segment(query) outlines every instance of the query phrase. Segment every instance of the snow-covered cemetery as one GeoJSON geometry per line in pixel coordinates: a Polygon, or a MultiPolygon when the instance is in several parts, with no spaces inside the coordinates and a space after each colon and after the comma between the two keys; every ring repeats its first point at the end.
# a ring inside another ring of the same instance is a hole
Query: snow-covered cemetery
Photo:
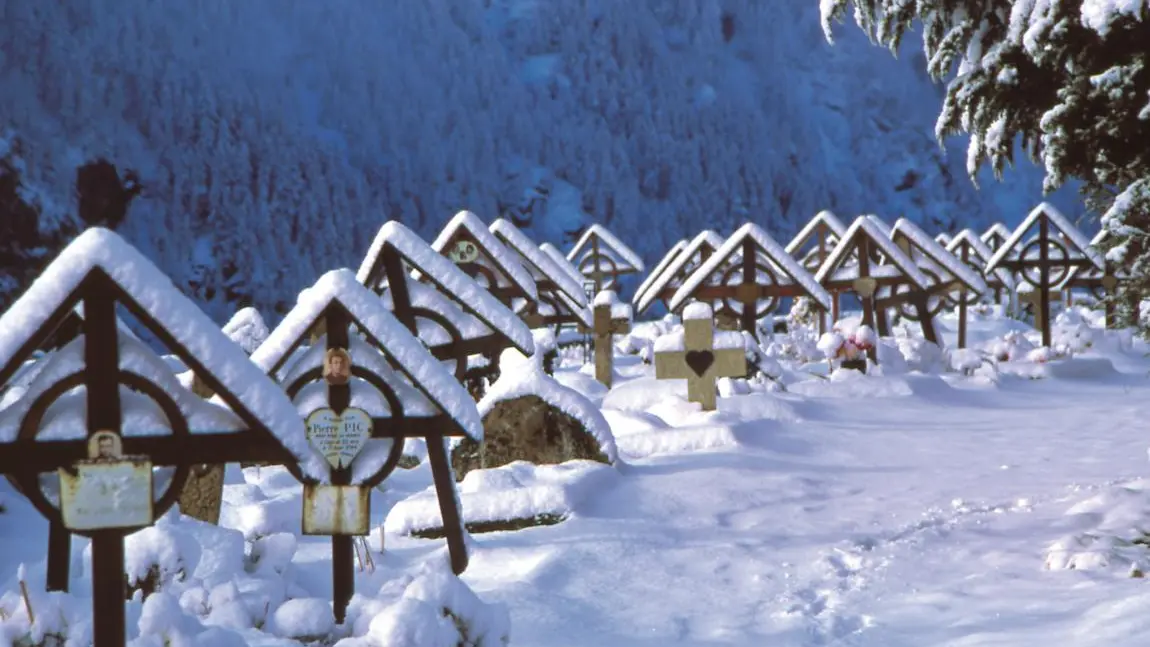
{"type": "Polygon", "coordinates": [[[460,211],[430,244],[394,220],[382,225],[359,269],[332,269],[300,294],[296,306],[271,330],[255,308],[241,309],[221,330],[139,251],[109,229],[91,228],[71,242],[0,319],[0,469],[9,480],[0,521],[5,589],[0,600],[0,636],[10,645],[336,645],[342,646],[992,644],[1119,644],[1150,629],[1144,609],[1150,500],[1140,422],[1150,385],[1146,343],[1112,324],[1113,312],[1098,301],[1126,278],[1064,215],[1043,202],[1011,230],[1001,225],[933,238],[912,222],[864,215],[847,222],[824,210],[785,245],[751,221],[727,236],[708,230],[678,243],[651,269],[609,229],[595,224],[566,252],[535,242],[511,223],[460,211]],[[643,277],[631,294],[620,292],[626,276],[643,277]]]}
{"type": "Polygon", "coordinates": [[[103,0],[0,0],[0,647],[1148,647],[1150,641],[1150,0],[103,0]]]}

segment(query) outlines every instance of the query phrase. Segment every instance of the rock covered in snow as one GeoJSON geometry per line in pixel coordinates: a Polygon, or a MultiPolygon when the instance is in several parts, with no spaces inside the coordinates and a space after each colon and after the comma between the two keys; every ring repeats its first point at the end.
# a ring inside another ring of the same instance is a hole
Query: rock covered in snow
{"type": "Polygon", "coordinates": [[[516,460],[523,460],[537,464],[556,464],[575,459],[583,459],[614,463],[617,458],[614,439],[608,423],[595,405],[579,393],[562,385],[544,373],[537,357],[527,358],[516,351],[508,350],[501,356],[502,375],[490,388],[478,406],[484,421],[484,443],[463,439],[452,452],[452,464],[458,478],[462,479],[469,470],[501,466],[516,460]]]}

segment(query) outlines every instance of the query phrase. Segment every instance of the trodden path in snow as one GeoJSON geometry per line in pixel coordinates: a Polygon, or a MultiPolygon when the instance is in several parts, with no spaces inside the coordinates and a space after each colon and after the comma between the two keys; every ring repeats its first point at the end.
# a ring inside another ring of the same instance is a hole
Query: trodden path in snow
{"type": "MultiPolygon", "coordinates": [[[[1005,380],[1000,388],[953,388],[937,377],[909,377],[912,394],[900,397],[850,398],[779,396],[792,402],[802,422],[755,421],[734,427],[740,447],[646,458],[624,466],[617,487],[599,494],[572,519],[554,527],[478,537],[479,549],[465,577],[485,599],[506,601],[512,611],[513,643],[524,647],[627,645],[862,645],[886,647],[940,645],[1096,644],[1089,639],[1057,640],[1062,635],[1091,635],[1088,626],[1110,626],[1102,644],[1117,645],[1130,627],[1107,625],[1104,602],[1123,598],[1132,581],[1042,571],[1044,549],[1059,535],[1059,521],[1070,504],[1095,489],[1148,473],[1145,427],[1150,385],[1142,376],[1124,376],[1101,380],[1005,380]],[[1095,605],[1100,619],[1080,616],[1095,605]]],[[[1145,604],[1139,588],[1130,604],[1145,604]]]]}

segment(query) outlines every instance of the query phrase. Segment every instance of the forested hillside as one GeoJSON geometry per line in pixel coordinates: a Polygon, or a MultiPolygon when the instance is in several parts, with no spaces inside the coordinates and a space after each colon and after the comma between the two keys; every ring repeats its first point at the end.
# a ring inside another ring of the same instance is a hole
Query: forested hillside
{"type": "MultiPolygon", "coordinates": [[[[139,245],[222,321],[241,303],[280,312],[319,274],[333,267],[357,264],[377,226],[397,218],[429,237],[461,207],[486,218],[512,217],[537,239],[562,244],[589,220],[604,223],[651,261],[669,244],[706,226],[727,233],[749,217],[784,238],[818,210],[913,217],[931,230],[1018,220],[1040,197],[1040,171],[1026,167],[1000,185],[987,176],[980,192],[965,177],[964,141],[953,141],[944,154],[932,134],[942,91],[929,82],[913,46],[897,61],[851,30],[833,48],[824,42],[814,0],[662,0],[656,3],[583,0],[441,0],[413,2],[286,0],[60,0],[56,2],[8,1],[0,10],[0,298],[10,300],[36,264],[87,223],[114,226],[139,245]]],[[[1079,213],[1073,192],[1056,200],[1071,214],[1079,213]]]]}

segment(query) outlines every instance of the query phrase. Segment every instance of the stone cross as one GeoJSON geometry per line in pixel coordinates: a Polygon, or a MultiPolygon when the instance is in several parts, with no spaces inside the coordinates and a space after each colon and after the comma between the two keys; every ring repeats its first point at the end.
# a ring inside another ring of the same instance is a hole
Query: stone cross
{"type": "Polygon", "coordinates": [[[620,303],[613,291],[603,291],[596,298],[593,311],[594,358],[596,380],[611,389],[613,381],[613,334],[625,334],[631,332],[630,307],[620,303]],[[627,309],[626,316],[613,316],[622,313],[623,309],[627,309]]]}
{"type": "Polygon", "coordinates": [[[686,379],[688,383],[688,401],[701,403],[703,411],[712,411],[717,408],[716,395],[716,380],[721,377],[744,377],[747,372],[745,352],[741,333],[722,333],[725,340],[738,338],[738,346],[725,342],[721,348],[716,348],[712,312],[710,306],[696,301],[685,309],[681,340],[675,333],[661,337],[655,348],[656,379],[686,379]]]}

